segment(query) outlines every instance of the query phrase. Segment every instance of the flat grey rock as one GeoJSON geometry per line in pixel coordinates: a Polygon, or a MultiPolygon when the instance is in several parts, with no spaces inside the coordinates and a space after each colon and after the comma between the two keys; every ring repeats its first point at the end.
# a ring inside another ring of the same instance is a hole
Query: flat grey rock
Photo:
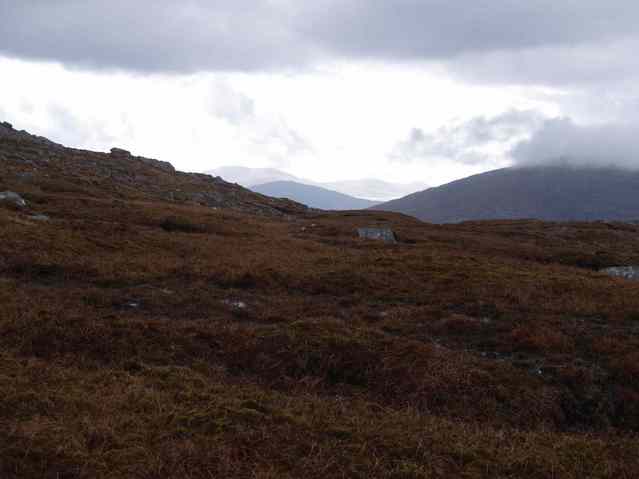
{"type": "Polygon", "coordinates": [[[358,228],[357,232],[358,232],[359,237],[365,239],[378,240],[390,243],[396,243],[397,239],[395,233],[391,229],[387,228],[358,228]]]}
{"type": "Polygon", "coordinates": [[[639,266],[620,266],[616,267],[612,267],[601,270],[604,273],[614,277],[618,277],[626,279],[635,281],[639,281],[639,266]]]}
{"type": "Polygon", "coordinates": [[[26,207],[27,203],[20,195],[14,192],[10,191],[0,192],[0,201],[10,202],[20,207],[26,207]]]}

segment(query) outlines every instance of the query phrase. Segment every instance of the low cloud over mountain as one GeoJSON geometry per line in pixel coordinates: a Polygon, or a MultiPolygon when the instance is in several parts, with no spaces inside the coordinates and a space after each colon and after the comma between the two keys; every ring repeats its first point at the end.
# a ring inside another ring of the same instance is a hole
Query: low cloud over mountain
{"type": "Polygon", "coordinates": [[[463,164],[472,165],[494,160],[500,149],[530,135],[543,124],[544,118],[539,112],[528,110],[518,110],[514,109],[492,117],[479,116],[466,121],[456,123],[442,127],[431,133],[424,132],[421,128],[413,128],[406,139],[398,143],[390,154],[390,159],[399,163],[406,163],[424,161],[432,162],[441,161],[452,161],[463,164]]]}
{"type": "Polygon", "coordinates": [[[442,127],[434,132],[427,132],[415,127],[404,141],[398,142],[389,156],[391,160],[400,163],[423,162],[435,164],[439,161],[450,161],[467,165],[488,164],[492,161],[496,165],[503,166],[500,161],[517,166],[535,166],[616,167],[628,169],[639,169],[639,123],[634,121],[623,123],[578,124],[568,117],[546,118],[537,111],[512,110],[493,117],[480,116],[467,121],[442,127]]]}
{"type": "Polygon", "coordinates": [[[635,124],[578,125],[568,119],[560,118],[546,121],[543,126],[528,140],[522,142],[514,147],[511,154],[517,166],[532,166],[553,165],[583,167],[617,167],[629,169],[639,169],[639,126],[635,124]]]}

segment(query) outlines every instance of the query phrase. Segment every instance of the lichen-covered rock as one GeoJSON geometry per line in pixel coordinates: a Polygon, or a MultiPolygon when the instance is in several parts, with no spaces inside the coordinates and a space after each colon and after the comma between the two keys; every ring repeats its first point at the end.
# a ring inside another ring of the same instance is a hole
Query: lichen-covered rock
{"type": "Polygon", "coordinates": [[[15,131],[10,123],[6,122],[0,122],[0,138],[3,138],[12,137],[15,135],[15,131]]]}
{"type": "Polygon", "coordinates": [[[396,243],[397,239],[395,233],[391,229],[385,228],[360,228],[357,230],[360,238],[378,240],[390,243],[396,243]]]}
{"type": "Polygon", "coordinates": [[[27,203],[20,195],[14,192],[10,191],[0,192],[0,201],[7,202],[11,203],[19,207],[26,207],[27,203]]]}
{"type": "Polygon", "coordinates": [[[170,173],[174,173],[175,169],[171,163],[154,159],[147,158],[143,157],[135,157],[140,161],[151,166],[158,168],[166,172],[170,173]]]}
{"type": "Polygon", "coordinates": [[[614,277],[618,277],[626,279],[635,281],[639,281],[639,266],[620,266],[616,267],[612,267],[601,270],[602,272],[614,277]]]}
{"type": "Polygon", "coordinates": [[[132,154],[127,150],[119,148],[111,148],[110,153],[114,156],[128,157],[132,154]]]}

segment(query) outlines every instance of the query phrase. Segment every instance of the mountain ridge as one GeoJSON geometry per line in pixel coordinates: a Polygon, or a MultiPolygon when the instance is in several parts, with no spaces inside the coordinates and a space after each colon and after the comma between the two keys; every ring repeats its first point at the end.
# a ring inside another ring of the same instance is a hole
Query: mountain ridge
{"type": "Polygon", "coordinates": [[[282,215],[307,212],[306,206],[291,201],[271,198],[206,174],[179,172],[168,162],[133,155],[127,150],[113,148],[109,154],[69,148],[23,131],[15,130],[10,123],[5,122],[0,125],[0,156],[4,169],[4,184],[20,189],[30,189],[37,184],[37,188],[93,196],[100,194],[107,195],[115,199],[158,200],[176,203],[187,203],[200,204],[212,207],[228,208],[260,215],[282,215]]]}
{"type": "Polygon", "coordinates": [[[405,197],[375,206],[379,210],[400,212],[434,223],[457,223],[463,221],[530,218],[551,221],[635,220],[639,218],[639,203],[634,200],[639,193],[639,172],[610,167],[605,168],[587,167],[581,168],[562,166],[543,166],[539,167],[519,167],[505,168],[475,175],[409,195],[405,197]]]}

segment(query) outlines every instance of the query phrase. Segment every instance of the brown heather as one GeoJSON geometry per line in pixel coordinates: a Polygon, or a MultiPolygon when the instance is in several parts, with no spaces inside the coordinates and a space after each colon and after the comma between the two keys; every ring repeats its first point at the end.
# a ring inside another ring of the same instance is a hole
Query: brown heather
{"type": "Polygon", "coordinates": [[[477,222],[453,226],[432,226],[398,214],[370,212],[316,213],[289,202],[269,200],[236,187],[100,154],[58,149],[54,160],[47,156],[50,145],[0,139],[0,190],[17,191],[30,203],[26,210],[0,203],[0,478],[351,478],[639,478],[639,283],[609,278],[596,270],[609,265],[639,263],[639,226],[614,223],[477,222]],[[392,226],[401,241],[393,245],[356,239],[356,227],[392,226]],[[197,196],[198,186],[212,191],[209,199],[197,196]],[[31,219],[35,212],[50,216],[48,223],[31,219]],[[75,168],[90,160],[101,167],[75,168]],[[119,175],[106,174],[117,161],[119,175]]]}

